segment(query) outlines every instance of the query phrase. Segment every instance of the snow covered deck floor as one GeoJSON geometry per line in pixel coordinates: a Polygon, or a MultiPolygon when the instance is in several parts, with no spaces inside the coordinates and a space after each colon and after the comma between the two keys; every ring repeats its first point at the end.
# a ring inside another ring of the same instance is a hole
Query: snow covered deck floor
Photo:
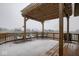
{"type": "Polygon", "coordinates": [[[41,40],[43,39],[37,39],[39,40],[35,40],[22,43],[15,44],[14,42],[11,42],[0,45],[0,56],[45,56],[47,51],[51,49],[53,47],[59,42],[54,40],[45,39],[41,40]]]}

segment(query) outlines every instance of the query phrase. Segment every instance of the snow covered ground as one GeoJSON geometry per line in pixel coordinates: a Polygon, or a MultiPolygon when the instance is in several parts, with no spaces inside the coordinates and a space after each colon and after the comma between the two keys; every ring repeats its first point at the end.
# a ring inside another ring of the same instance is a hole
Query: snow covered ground
{"type": "Polygon", "coordinates": [[[58,42],[59,41],[44,39],[46,40],[42,39],[44,40],[38,39],[40,40],[35,40],[22,43],[15,44],[14,42],[11,42],[0,45],[0,56],[45,56],[47,51],[54,47],[58,42]]]}

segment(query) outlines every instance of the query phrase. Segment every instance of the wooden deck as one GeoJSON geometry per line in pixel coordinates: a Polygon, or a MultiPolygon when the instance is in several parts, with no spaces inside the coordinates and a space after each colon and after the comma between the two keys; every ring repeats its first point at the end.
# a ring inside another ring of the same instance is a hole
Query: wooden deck
{"type": "Polygon", "coordinates": [[[64,53],[63,51],[64,55],[65,56],[79,56],[79,44],[75,43],[70,43],[64,47],[64,53]]]}
{"type": "Polygon", "coordinates": [[[47,56],[46,52],[52,48],[57,44],[58,44],[58,41],[47,39],[43,39],[43,41],[40,37],[40,39],[36,40],[38,39],[35,39],[31,41],[18,43],[12,42],[10,42],[0,45],[0,56],[47,56]],[[15,54],[15,52],[16,52],[16,53],[15,54]]]}
{"type": "MultiPolygon", "coordinates": [[[[64,56],[79,56],[79,43],[74,43],[76,42],[72,43],[65,43],[63,53],[64,56]]],[[[57,46],[49,50],[47,53],[50,57],[50,55],[53,56],[59,56],[59,50],[58,52],[59,48],[58,50],[58,44],[57,46]]]]}

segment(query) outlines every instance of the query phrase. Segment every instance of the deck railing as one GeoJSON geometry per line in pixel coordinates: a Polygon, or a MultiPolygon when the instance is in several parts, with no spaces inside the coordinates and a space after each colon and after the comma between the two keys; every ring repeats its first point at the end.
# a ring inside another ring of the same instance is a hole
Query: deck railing
{"type": "MultiPolygon", "coordinates": [[[[16,40],[17,35],[18,36],[22,36],[23,38],[23,33],[0,33],[0,44],[7,42],[16,40]]],[[[59,38],[59,33],[44,33],[45,38],[52,38],[53,40],[56,39],[58,40],[59,38]]],[[[35,32],[31,33],[33,32],[29,32],[28,31],[27,36],[32,35],[37,38],[39,38],[40,35],[41,37],[41,32],[35,32]]],[[[78,41],[79,43],[79,34],[75,34],[71,33],[72,36],[72,40],[78,41]]]]}

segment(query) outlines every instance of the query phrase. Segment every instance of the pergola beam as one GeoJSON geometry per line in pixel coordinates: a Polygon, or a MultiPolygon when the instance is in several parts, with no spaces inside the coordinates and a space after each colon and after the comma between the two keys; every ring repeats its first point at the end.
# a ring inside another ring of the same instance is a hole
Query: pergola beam
{"type": "Polygon", "coordinates": [[[59,3],[59,56],[63,56],[63,3],[59,3]]]}

